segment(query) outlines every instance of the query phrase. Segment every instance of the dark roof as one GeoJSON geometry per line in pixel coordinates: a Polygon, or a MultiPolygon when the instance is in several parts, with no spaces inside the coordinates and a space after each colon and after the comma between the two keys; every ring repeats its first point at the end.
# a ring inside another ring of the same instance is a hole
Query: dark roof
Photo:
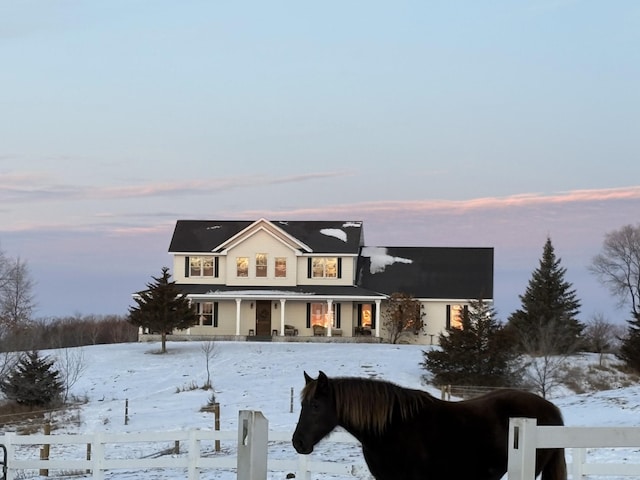
{"type": "MultiPolygon", "coordinates": [[[[364,245],[362,221],[269,221],[275,226],[309,247],[315,253],[358,254],[360,247],[364,245]],[[339,233],[338,237],[333,233],[339,233]]],[[[209,252],[254,223],[254,221],[213,221],[191,220],[178,220],[174,232],[169,248],[169,252],[205,253],[209,252]]]]}
{"type": "Polygon", "coordinates": [[[309,296],[328,297],[338,298],[342,296],[349,297],[384,298],[382,294],[356,286],[329,286],[307,285],[285,287],[279,286],[270,287],[256,286],[245,286],[247,287],[204,284],[176,284],[176,286],[183,294],[196,295],[203,295],[210,294],[222,297],[254,297],[256,296],[275,299],[286,297],[292,297],[294,298],[298,296],[308,298],[309,296]]]}
{"type": "Polygon", "coordinates": [[[357,282],[361,287],[389,295],[398,292],[409,294],[417,298],[493,299],[493,266],[494,248],[421,247],[363,247],[359,261],[357,282]]]}

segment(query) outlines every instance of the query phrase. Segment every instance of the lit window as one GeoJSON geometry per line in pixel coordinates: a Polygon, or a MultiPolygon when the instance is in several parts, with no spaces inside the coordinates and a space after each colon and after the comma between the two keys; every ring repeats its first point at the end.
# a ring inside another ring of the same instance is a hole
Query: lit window
{"type": "Polygon", "coordinates": [[[248,271],[249,261],[248,257],[237,257],[236,259],[237,271],[237,277],[248,277],[248,271]]]}
{"type": "Polygon", "coordinates": [[[203,276],[208,277],[213,277],[214,275],[214,261],[213,257],[204,257],[203,260],[203,276]]]}
{"type": "Polygon", "coordinates": [[[450,328],[462,329],[463,325],[462,321],[463,319],[464,309],[462,305],[451,305],[451,309],[450,328]]]}
{"type": "Polygon", "coordinates": [[[312,261],[312,278],[337,278],[338,263],[338,259],[334,257],[327,258],[319,257],[314,257],[312,261]]]}
{"type": "Polygon", "coordinates": [[[256,256],[256,277],[267,277],[267,253],[257,253],[256,256]]]}
{"type": "Polygon", "coordinates": [[[362,327],[371,328],[372,326],[372,305],[370,304],[363,304],[361,308],[361,325],[362,327]]]}
{"type": "Polygon", "coordinates": [[[189,276],[194,277],[199,277],[203,276],[208,277],[214,277],[214,257],[201,257],[197,256],[195,257],[189,257],[189,276]]]}
{"type": "Polygon", "coordinates": [[[283,278],[286,277],[286,257],[276,257],[275,260],[275,277],[279,278],[283,278]]]}
{"type": "Polygon", "coordinates": [[[323,302],[324,303],[311,303],[311,326],[321,326],[327,328],[331,324],[333,329],[335,326],[335,304],[332,304],[332,309],[333,310],[329,311],[327,303],[323,302]]]}

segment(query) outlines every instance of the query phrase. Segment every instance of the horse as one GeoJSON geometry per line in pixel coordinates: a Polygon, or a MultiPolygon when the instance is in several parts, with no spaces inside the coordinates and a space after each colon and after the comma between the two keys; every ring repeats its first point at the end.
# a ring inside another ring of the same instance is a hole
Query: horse
{"type": "MultiPolygon", "coordinates": [[[[321,370],[316,380],[304,372],[305,386],[301,392],[301,412],[292,439],[293,446],[299,454],[310,454],[316,444],[338,426],[342,427],[360,442],[367,466],[376,480],[500,480],[507,470],[508,424],[511,417],[537,418],[538,425],[563,425],[562,413],[554,404],[533,393],[511,389],[500,389],[476,398],[460,401],[443,401],[424,391],[405,388],[383,380],[354,377],[329,377],[321,370]]],[[[567,480],[564,448],[553,449],[538,449],[536,455],[536,477],[542,472],[542,480],[567,480]]]]}

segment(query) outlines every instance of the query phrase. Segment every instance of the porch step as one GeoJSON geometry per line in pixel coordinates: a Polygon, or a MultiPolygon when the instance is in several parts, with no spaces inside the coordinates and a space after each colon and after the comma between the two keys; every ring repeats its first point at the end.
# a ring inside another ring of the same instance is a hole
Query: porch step
{"type": "Polygon", "coordinates": [[[253,335],[248,335],[250,336],[246,336],[246,340],[252,342],[271,342],[273,337],[269,335],[265,336],[253,335]]]}

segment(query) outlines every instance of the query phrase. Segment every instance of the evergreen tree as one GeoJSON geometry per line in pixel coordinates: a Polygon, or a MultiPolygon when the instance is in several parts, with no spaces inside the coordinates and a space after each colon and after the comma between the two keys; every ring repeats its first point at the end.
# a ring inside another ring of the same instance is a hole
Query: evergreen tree
{"type": "Polygon", "coordinates": [[[506,386],[517,386],[521,377],[521,367],[519,358],[504,332],[504,327],[497,321],[494,307],[481,299],[471,301],[468,309],[464,311],[461,328],[453,328],[439,335],[440,348],[423,352],[424,361],[421,365],[433,375],[433,384],[438,385],[456,384],[461,385],[506,386]]]}
{"type": "Polygon", "coordinates": [[[36,350],[22,355],[20,359],[14,368],[5,379],[0,382],[0,388],[7,398],[21,404],[29,406],[47,406],[60,399],[63,388],[63,383],[59,377],[59,372],[53,368],[54,362],[46,357],[42,358],[36,350]]]}
{"type": "Polygon", "coordinates": [[[616,356],[621,360],[629,367],[635,371],[640,373],[640,313],[633,314],[635,319],[628,321],[627,335],[623,339],[619,351],[616,356]]]}
{"type": "Polygon", "coordinates": [[[170,281],[170,276],[168,267],[163,267],[161,277],[153,277],[154,282],[147,284],[148,289],[137,294],[134,299],[137,305],[129,308],[129,322],[137,326],[148,329],[152,332],[157,332],[161,334],[162,345],[161,352],[166,354],[166,333],[176,329],[185,329],[194,325],[197,321],[196,310],[185,295],[181,294],[174,281],[170,281]]]}
{"type": "Polygon", "coordinates": [[[575,349],[578,344],[581,333],[584,327],[576,318],[579,312],[580,304],[575,291],[570,283],[565,280],[566,269],[560,266],[560,258],[556,258],[551,239],[547,238],[539,266],[533,273],[526,290],[524,294],[519,297],[522,303],[522,308],[512,313],[508,320],[508,327],[518,339],[526,340],[529,345],[535,344],[541,330],[553,323],[557,340],[555,348],[561,353],[565,353],[571,349],[575,349]]]}

